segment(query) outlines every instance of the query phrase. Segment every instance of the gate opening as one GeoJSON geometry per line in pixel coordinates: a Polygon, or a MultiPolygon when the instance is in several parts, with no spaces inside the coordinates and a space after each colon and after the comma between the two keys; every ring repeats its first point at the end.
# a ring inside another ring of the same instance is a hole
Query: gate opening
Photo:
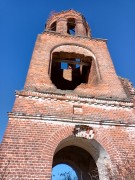
{"type": "Polygon", "coordinates": [[[97,167],[95,162],[91,155],[85,150],[79,147],[72,145],[63,148],[57,152],[54,156],[53,161],[53,167],[57,166],[59,164],[66,164],[73,168],[79,180],[89,180],[87,179],[95,180],[99,180],[99,177],[97,167]]]}

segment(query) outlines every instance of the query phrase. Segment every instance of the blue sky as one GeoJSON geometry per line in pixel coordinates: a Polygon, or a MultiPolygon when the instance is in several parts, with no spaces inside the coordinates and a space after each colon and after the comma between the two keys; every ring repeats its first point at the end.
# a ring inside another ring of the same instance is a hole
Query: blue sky
{"type": "Polygon", "coordinates": [[[0,0],[0,64],[1,62],[0,71],[0,138],[0,142],[1,140],[8,122],[7,112],[11,112],[13,106],[14,100],[14,94],[15,90],[19,90],[23,89],[24,84],[29,65],[37,35],[43,32],[45,23],[49,16],[50,12],[54,11],[58,12],[63,10],[72,9],[76,10],[82,13],[85,17],[91,28],[92,32],[92,36],[96,38],[103,38],[108,39],[108,46],[114,64],[118,75],[129,79],[135,86],[135,0],[116,0],[112,1],[106,0],[77,0],[73,1],[69,0],[54,0],[50,1],[44,0],[0,0]]]}
{"type": "Polygon", "coordinates": [[[53,167],[52,174],[52,180],[63,180],[63,177],[66,177],[64,176],[65,172],[68,173],[69,173],[69,175],[73,178],[71,179],[78,180],[77,176],[74,170],[69,166],[65,164],[58,164],[60,165],[55,165],[57,166],[53,167]]]}

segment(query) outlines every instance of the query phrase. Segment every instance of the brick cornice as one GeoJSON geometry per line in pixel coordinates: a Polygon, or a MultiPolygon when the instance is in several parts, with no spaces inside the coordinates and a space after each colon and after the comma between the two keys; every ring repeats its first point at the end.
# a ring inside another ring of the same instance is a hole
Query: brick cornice
{"type": "Polygon", "coordinates": [[[53,99],[55,101],[59,100],[69,102],[75,102],[83,104],[94,105],[96,105],[110,107],[122,108],[135,109],[133,102],[129,99],[117,99],[111,98],[95,97],[91,97],[79,96],[75,94],[76,95],[70,94],[65,94],[52,92],[48,92],[40,93],[42,92],[25,91],[16,91],[16,96],[20,96],[27,97],[31,99],[53,99]]]}
{"type": "Polygon", "coordinates": [[[42,34],[47,34],[53,36],[57,37],[55,36],[62,37],[66,38],[66,36],[69,40],[69,38],[72,39],[83,39],[92,41],[107,42],[107,39],[97,38],[93,38],[86,36],[76,36],[78,35],[75,36],[67,34],[63,34],[53,31],[49,30],[45,30],[42,34]]]}

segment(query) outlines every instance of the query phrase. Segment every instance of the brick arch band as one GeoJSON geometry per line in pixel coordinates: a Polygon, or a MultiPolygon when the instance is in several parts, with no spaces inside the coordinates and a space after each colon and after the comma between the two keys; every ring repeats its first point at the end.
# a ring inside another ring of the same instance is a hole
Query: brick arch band
{"type": "Polygon", "coordinates": [[[82,19],[83,18],[79,15],[77,15],[73,14],[75,15],[70,14],[66,14],[68,15],[65,15],[61,17],[56,17],[58,16],[54,17],[47,22],[46,27],[48,28],[52,23],[56,21],[60,21],[62,19],[63,21],[63,19],[67,20],[69,18],[73,18],[81,21],[82,19]]]}
{"type": "MultiPolygon", "coordinates": [[[[114,172],[111,171],[109,175],[108,173],[108,169],[113,169],[111,160],[112,156],[115,155],[116,157],[116,152],[117,152],[112,143],[110,139],[109,141],[109,137],[107,138],[103,133],[102,137],[97,135],[93,140],[82,139],[82,138],[79,139],[73,136],[73,132],[74,126],[65,126],[60,128],[55,132],[52,135],[45,144],[45,146],[43,150],[43,155],[45,156],[46,162],[50,162],[49,166],[51,171],[53,159],[54,156],[58,151],[67,146],[74,145],[82,148],[88,152],[90,153],[90,154],[93,158],[94,159],[98,169],[99,177],[100,180],[104,179],[105,180],[109,180],[110,178],[110,176],[108,176],[114,172]],[[46,151],[48,152],[46,156],[44,153],[46,151]],[[113,147],[114,154],[113,154],[112,153],[112,149],[113,147]],[[111,155],[111,158],[110,157],[109,155],[111,155]],[[51,158],[51,162],[50,160],[51,158]]],[[[119,155],[117,153],[117,156],[120,159],[119,155]]]]}
{"type": "Polygon", "coordinates": [[[53,15],[49,17],[51,18],[48,19],[46,24],[47,28],[55,21],[58,21],[62,19],[63,20],[64,19],[65,20],[69,18],[73,18],[79,20],[83,20],[83,18],[82,14],[78,13],[80,12],[74,11],[68,11],[70,12],[67,11],[66,13],[66,11],[62,13],[51,14],[53,15]]]}

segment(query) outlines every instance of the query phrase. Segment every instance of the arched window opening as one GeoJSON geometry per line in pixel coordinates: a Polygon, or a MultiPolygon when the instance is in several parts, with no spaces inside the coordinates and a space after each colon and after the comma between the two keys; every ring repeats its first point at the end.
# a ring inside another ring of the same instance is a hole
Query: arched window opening
{"type": "Polygon", "coordinates": [[[75,19],[73,18],[69,18],[67,21],[67,33],[71,35],[75,35],[75,19]]]}
{"type": "Polygon", "coordinates": [[[52,23],[50,27],[51,32],[52,31],[56,31],[56,23],[57,25],[56,21],[52,23]]]}
{"type": "Polygon", "coordinates": [[[60,164],[56,165],[54,168],[53,166],[52,173],[52,180],[78,180],[78,178],[75,171],[74,170],[71,166],[64,164],[60,164]]]}
{"type": "Polygon", "coordinates": [[[74,53],[60,52],[54,52],[52,56],[51,75],[51,79],[53,84],[59,89],[64,90],[73,90],[79,85],[82,83],[88,83],[88,81],[91,65],[92,61],[91,57],[84,57],[84,55],[74,53]]]}

